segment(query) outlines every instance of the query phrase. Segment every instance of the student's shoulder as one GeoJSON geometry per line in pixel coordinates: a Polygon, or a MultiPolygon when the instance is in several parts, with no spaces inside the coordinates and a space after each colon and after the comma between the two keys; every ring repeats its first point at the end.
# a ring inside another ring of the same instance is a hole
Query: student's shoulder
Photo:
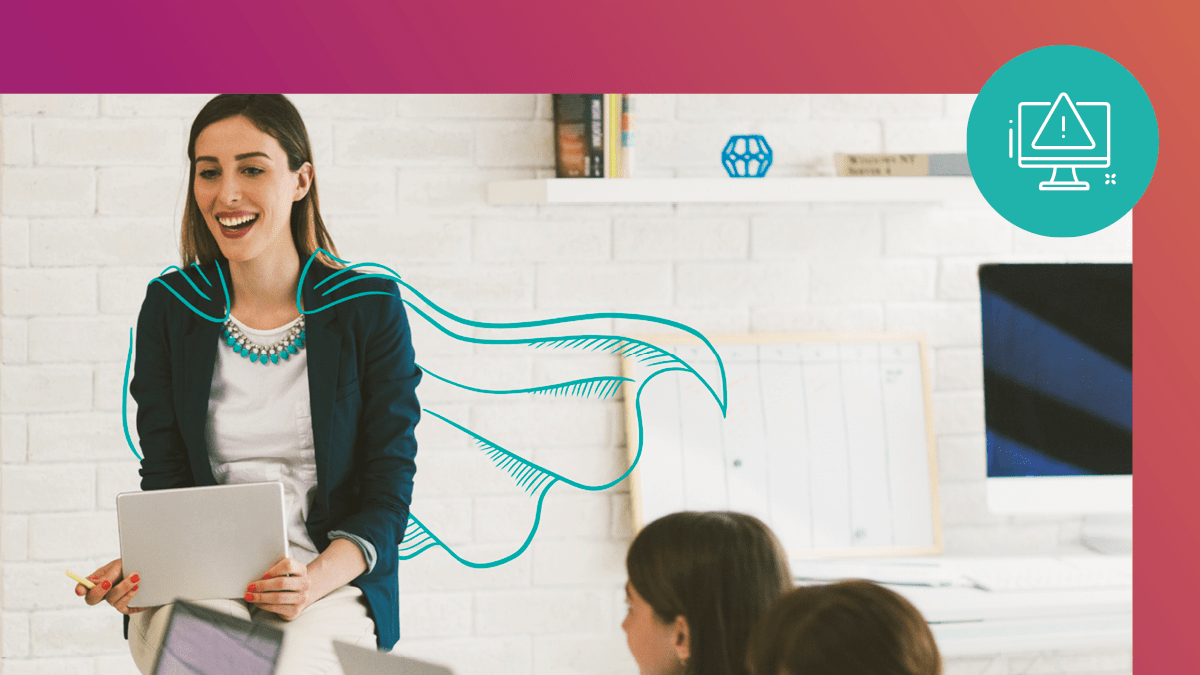
{"type": "Polygon", "coordinates": [[[343,269],[322,268],[312,275],[311,281],[305,281],[306,286],[310,286],[318,299],[318,306],[328,306],[335,303],[348,309],[361,310],[390,305],[399,301],[400,292],[395,279],[371,268],[343,269]]]}
{"type": "Polygon", "coordinates": [[[204,265],[192,265],[187,267],[169,266],[158,275],[148,281],[145,304],[146,308],[168,313],[179,311],[210,314],[217,316],[225,314],[227,281],[215,262],[204,265]]]}

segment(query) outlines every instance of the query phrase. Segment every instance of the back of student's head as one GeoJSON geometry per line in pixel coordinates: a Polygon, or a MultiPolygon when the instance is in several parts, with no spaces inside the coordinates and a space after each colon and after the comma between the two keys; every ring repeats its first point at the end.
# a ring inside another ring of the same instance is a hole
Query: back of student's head
{"type": "Polygon", "coordinates": [[[680,512],[663,517],[647,525],[634,539],[626,559],[629,582],[663,622],[672,622],[681,615],[687,621],[690,647],[684,670],[688,675],[743,675],[745,671],[745,643],[758,616],[793,586],[786,555],[773,532],[754,516],[729,512],[680,512]]]}
{"type": "Polygon", "coordinates": [[[751,675],[938,675],[941,670],[940,656],[928,625],[915,607],[895,592],[868,581],[855,580],[820,586],[799,587],[786,594],[759,619],[750,638],[747,650],[747,666],[751,675]]]}

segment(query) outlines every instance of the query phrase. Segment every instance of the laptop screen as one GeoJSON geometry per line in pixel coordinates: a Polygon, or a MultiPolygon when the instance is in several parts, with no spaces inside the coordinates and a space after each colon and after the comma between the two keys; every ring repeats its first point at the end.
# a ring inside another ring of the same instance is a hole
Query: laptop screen
{"type": "Polygon", "coordinates": [[[227,675],[231,673],[242,675],[272,675],[282,644],[283,632],[275,627],[238,618],[184,602],[176,602],[154,675],[227,675]]]}
{"type": "Polygon", "coordinates": [[[333,645],[344,673],[356,675],[453,675],[452,671],[447,667],[419,660],[377,651],[373,649],[354,646],[334,640],[333,645]]]}

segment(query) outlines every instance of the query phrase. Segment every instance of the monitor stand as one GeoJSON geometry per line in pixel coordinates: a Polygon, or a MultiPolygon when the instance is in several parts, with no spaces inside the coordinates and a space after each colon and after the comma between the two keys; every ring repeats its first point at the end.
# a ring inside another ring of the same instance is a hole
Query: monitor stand
{"type": "Polygon", "coordinates": [[[1103,515],[1088,515],[1083,518],[1081,537],[1084,546],[1099,553],[1114,555],[1132,555],[1132,514],[1105,514],[1103,515]]]}
{"type": "Polygon", "coordinates": [[[1044,191],[1051,190],[1071,190],[1084,191],[1089,190],[1090,186],[1088,182],[1079,180],[1075,167],[1054,167],[1052,171],[1052,176],[1050,180],[1039,183],[1039,189],[1044,191]],[[1070,168],[1072,180],[1059,180],[1057,175],[1060,168],[1070,168]]]}

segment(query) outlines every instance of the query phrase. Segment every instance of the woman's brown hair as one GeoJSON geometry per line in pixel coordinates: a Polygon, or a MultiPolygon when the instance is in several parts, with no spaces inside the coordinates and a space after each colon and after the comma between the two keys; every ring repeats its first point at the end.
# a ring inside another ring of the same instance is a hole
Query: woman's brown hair
{"type": "MultiPolygon", "coordinates": [[[[197,115],[192,125],[187,150],[190,163],[187,200],[181,227],[181,257],[185,266],[192,263],[204,264],[223,258],[218,245],[205,223],[195,196],[196,160],[195,147],[198,136],[211,124],[237,116],[245,117],[261,131],[275,138],[288,158],[288,169],[293,172],[298,171],[305,162],[312,162],[311,144],[302,118],[292,103],[281,94],[221,94],[209,101],[197,115]]],[[[320,247],[336,257],[337,251],[320,215],[316,178],[314,174],[306,196],[292,205],[290,220],[291,233],[302,264],[320,247]]],[[[342,267],[326,256],[319,257],[326,266],[342,267]]]]}
{"type": "Polygon", "coordinates": [[[729,512],[680,512],[663,517],[647,525],[632,542],[626,561],[629,583],[667,624],[683,615],[688,625],[690,655],[686,670],[689,675],[744,675],[745,643],[758,616],[793,585],[786,555],[773,532],[754,516],[729,512]]]}
{"type": "Polygon", "coordinates": [[[941,659],[932,633],[918,610],[900,595],[873,582],[854,580],[827,585],[796,588],[781,599],[760,618],[750,638],[747,650],[747,665],[750,675],[940,675],[941,659]]]}

